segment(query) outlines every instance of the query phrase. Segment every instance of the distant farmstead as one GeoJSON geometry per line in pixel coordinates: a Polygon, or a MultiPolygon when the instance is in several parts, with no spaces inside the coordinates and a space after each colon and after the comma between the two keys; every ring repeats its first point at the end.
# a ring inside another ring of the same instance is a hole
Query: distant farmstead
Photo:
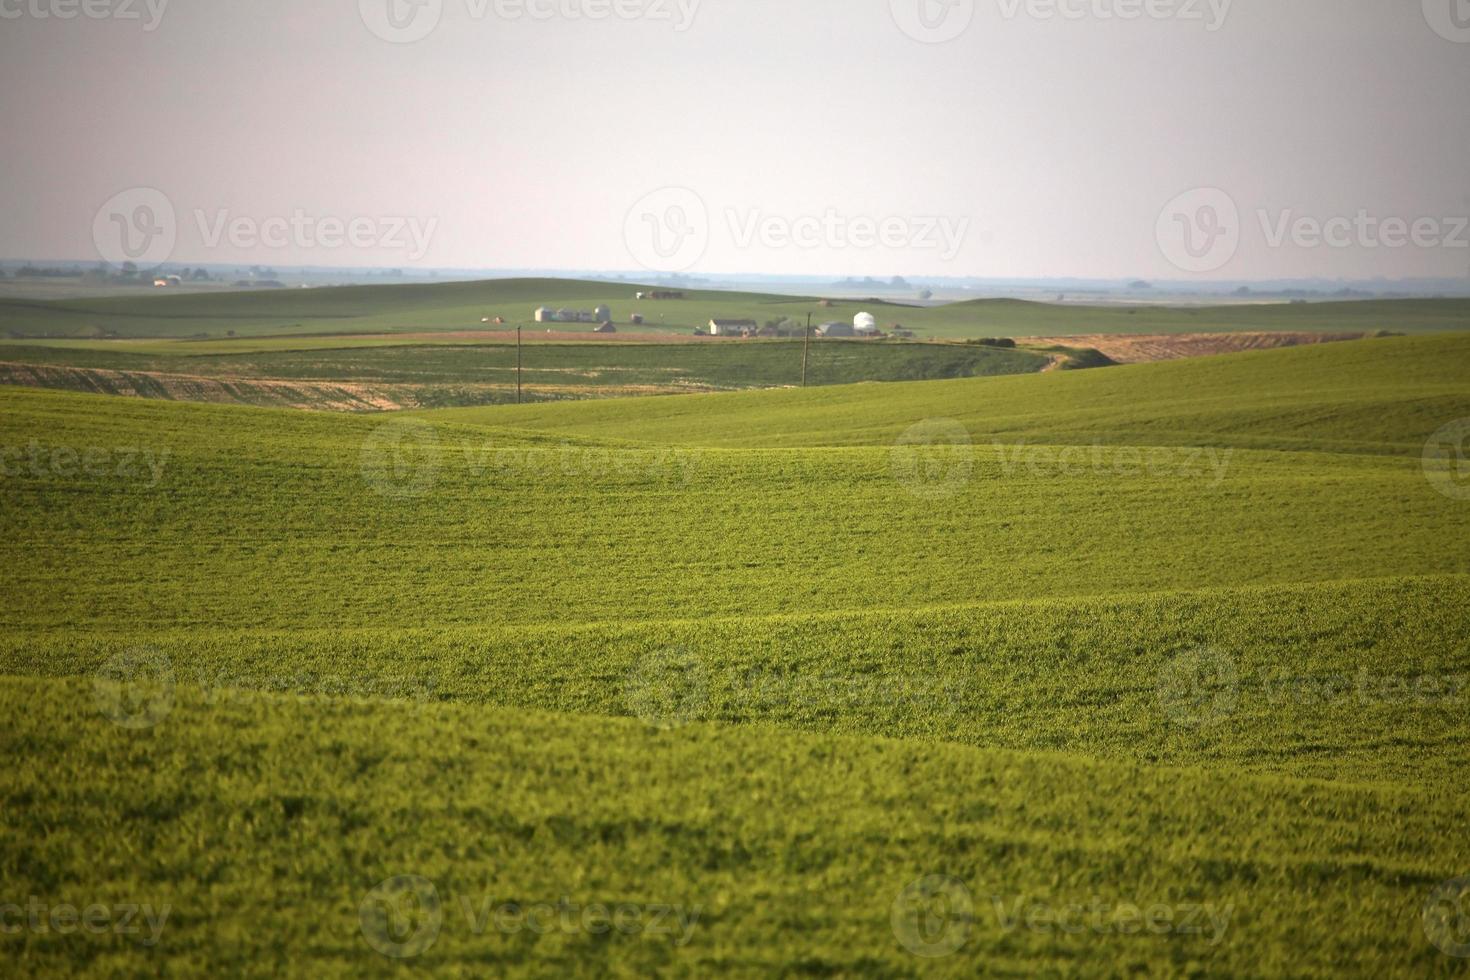
{"type": "Polygon", "coordinates": [[[821,324],[816,330],[817,335],[821,337],[838,337],[847,338],[854,337],[856,332],[853,326],[845,322],[838,321],[821,324]]]}
{"type": "Polygon", "coordinates": [[[753,336],[759,328],[758,322],[751,320],[740,320],[712,319],[709,323],[709,335],[714,336],[753,336]]]}

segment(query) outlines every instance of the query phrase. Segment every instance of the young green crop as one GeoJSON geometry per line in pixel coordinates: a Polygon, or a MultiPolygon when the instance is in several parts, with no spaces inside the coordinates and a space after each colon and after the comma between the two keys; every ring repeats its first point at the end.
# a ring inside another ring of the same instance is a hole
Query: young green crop
{"type": "Polygon", "coordinates": [[[1470,512],[1454,469],[1425,458],[1426,439],[1470,411],[1470,340],[1392,339],[1094,372],[361,417],[0,389],[0,559],[9,600],[0,612],[0,741],[12,763],[0,777],[0,926],[15,922],[5,903],[148,903],[173,909],[155,946],[121,935],[0,934],[7,960],[36,973],[563,975],[973,975],[977,973],[1438,976],[1458,968],[1438,886],[1470,873],[1463,772],[1470,761],[1470,512]],[[686,944],[662,936],[485,928],[485,911],[563,901],[701,909],[686,944]],[[405,964],[378,949],[397,933],[380,928],[381,883],[406,874],[428,880],[442,900],[441,932],[405,964]],[[1141,931],[1131,910],[1209,906],[1212,932],[1141,931]],[[933,912],[968,894],[968,913],[915,932],[916,900],[933,912]],[[1096,925],[1067,911],[1105,903],[1096,925]]]}

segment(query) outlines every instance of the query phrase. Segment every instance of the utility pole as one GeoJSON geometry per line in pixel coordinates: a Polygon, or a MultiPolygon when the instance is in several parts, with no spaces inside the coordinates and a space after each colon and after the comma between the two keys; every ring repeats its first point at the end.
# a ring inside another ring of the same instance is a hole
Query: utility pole
{"type": "Polygon", "coordinates": [[[810,311],[807,316],[807,322],[804,337],[804,341],[802,363],[802,378],[801,385],[804,389],[807,385],[807,371],[809,355],[811,328],[811,320],[812,316],[810,311]]]}
{"type": "Polygon", "coordinates": [[[517,327],[517,351],[516,374],[517,404],[521,404],[522,400],[522,328],[519,324],[517,327]]]}

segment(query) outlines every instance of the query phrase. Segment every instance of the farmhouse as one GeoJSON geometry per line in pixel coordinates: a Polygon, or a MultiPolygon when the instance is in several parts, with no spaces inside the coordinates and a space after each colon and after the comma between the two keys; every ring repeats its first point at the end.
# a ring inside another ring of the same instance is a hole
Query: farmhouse
{"type": "Polygon", "coordinates": [[[747,336],[755,334],[758,328],[756,321],[750,320],[736,320],[712,319],[709,323],[709,335],[714,336],[747,336]]]}
{"type": "Polygon", "coordinates": [[[589,323],[600,322],[592,311],[571,311],[563,309],[552,310],[543,306],[536,309],[534,315],[536,323],[556,322],[589,323]]]}
{"type": "Polygon", "coordinates": [[[821,337],[840,337],[849,338],[855,336],[855,331],[852,325],[839,321],[821,324],[816,330],[817,335],[821,337]]]}

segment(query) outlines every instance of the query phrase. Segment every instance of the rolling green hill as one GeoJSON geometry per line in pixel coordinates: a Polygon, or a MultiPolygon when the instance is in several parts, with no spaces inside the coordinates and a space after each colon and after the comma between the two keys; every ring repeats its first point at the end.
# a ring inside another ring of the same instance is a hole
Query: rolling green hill
{"type": "MultiPolygon", "coordinates": [[[[823,308],[817,298],[689,289],[682,300],[636,301],[635,293],[656,287],[553,279],[511,279],[429,285],[362,286],[224,293],[148,293],[86,300],[40,301],[0,299],[0,336],[39,338],[116,336],[138,338],[240,338],[282,335],[482,330],[484,318],[504,317],[509,326],[532,324],[535,307],[587,309],[606,303],[621,326],[636,312],[647,318],[641,332],[687,334],[714,318],[752,319],[762,323],[788,317],[797,322],[848,321],[864,309],[874,314],[883,328],[898,322],[927,338],[1059,336],[1098,333],[1164,333],[1228,331],[1429,332],[1470,328],[1470,299],[1441,299],[1192,307],[1052,305],[999,298],[925,307],[880,300],[835,300],[823,308]]],[[[557,330],[590,331],[592,325],[562,325],[557,330]]]]}
{"type": "Polygon", "coordinates": [[[975,442],[1085,444],[1182,444],[1417,453],[1428,435],[1449,420],[1470,415],[1465,373],[1470,361],[1470,337],[1392,338],[1067,373],[1042,379],[998,378],[982,386],[960,381],[873,389],[739,393],[727,397],[620,401],[586,405],[511,406],[488,413],[475,410],[452,411],[435,418],[592,438],[632,438],[641,442],[756,448],[890,444],[916,422],[938,419],[957,419],[975,442]]]}
{"type": "Polygon", "coordinates": [[[31,972],[533,975],[974,975],[978,973],[1435,976],[1464,969],[1441,884],[1470,873],[1464,767],[1470,755],[1470,489],[1460,468],[1423,455],[1438,429],[1470,415],[1470,337],[1396,338],[1075,373],[424,412],[373,418],[0,388],[0,562],[12,600],[0,613],[0,739],[14,763],[0,779],[0,877],[15,896],[172,907],[154,946],[127,935],[10,937],[12,960],[31,972]],[[693,927],[673,934],[495,927],[487,921],[566,903],[678,907],[693,927]],[[409,897],[385,902],[383,881],[398,878],[409,897]]]}

